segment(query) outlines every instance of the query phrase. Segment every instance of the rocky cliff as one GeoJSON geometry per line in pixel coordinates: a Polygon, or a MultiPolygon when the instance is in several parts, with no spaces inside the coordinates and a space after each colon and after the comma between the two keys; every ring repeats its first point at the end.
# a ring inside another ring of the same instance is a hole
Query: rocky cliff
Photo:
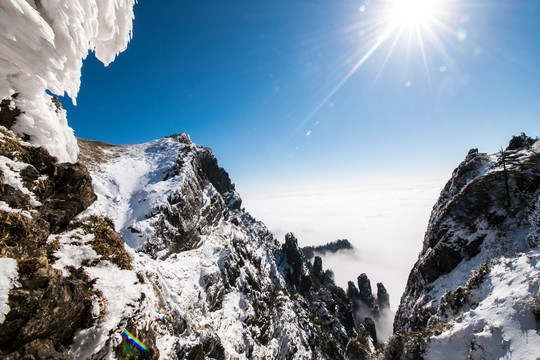
{"type": "Polygon", "coordinates": [[[319,256],[311,263],[305,257],[292,233],[281,244],[265,227],[241,208],[241,200],[228,176],[209,149],[192,143],[187,135],[181,134],[140,145],[120,146],[80,140],[80,164],[60,164],[42,148],[28,144],[3,127],[0,148],[2,191],[0,214],[3,218],[0,248],[2,259],[16,259],[16,275],[9,278],[11,285],[0,289],[5,292],[6,319],[0,323],[0,353],[3,358],[120,358],[215,359],[250,358],[301,359],[370,358],[375,353],[377,316],[388,307],[388,296],[380,283],[377,300],[372,293],[368,278],[363,273],[358,280],[358,288],[351,281],[347,292],[334,284],[332,271],[323,269],[319,256]]]}
{"type": "Polygon", "coordinates": [[[424,357],[432,359],[444,359],[450,351],[458,358],[478,359],[495,358],[535,358],[540,347],[537,324],[538,314],[537,306],[540,274],[538,245],[540,220],[540,142],[523,135],[512,138],[507,148],[499,153],[491,155],[480,153],[475,149],[471,150],[464,161],[455,169],[433,209],[420,255],[410,274],[394,323],[395,334],[386,348],[387,356],[395,359],[424,357]]]}
{"type": "Polygon", "coordinates": [[[94,321],[91,314],[92,300],[95,291],[87,274],[81,268],[73,269],[66,277],[53,267],[56,244],[48,241],[51,234],[66,230],[73,217],[90,205],[96,198],[92,189],[90,176],[85,167],[79,164],[61,164],[44,149],[23,142],[4,128],[0,128],[0,259],[16,259],[16,277],[12,277],[12,285],[0,291],[9,290],[7,306],[0,322],[0,354],[3,359],[65,358],[76,329],[89,326],[94,321]]]}

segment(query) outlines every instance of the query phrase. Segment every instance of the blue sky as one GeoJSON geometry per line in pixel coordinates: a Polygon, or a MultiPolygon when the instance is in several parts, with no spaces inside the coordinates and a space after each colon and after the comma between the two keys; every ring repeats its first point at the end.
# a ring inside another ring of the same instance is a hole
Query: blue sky
{"type": "Polygon", "coordinates": [[[69,121],[77,136],[114,143],[137,143],[184,131],[196,142],[211,147],[240,189],[267,184],[297,183],[401,174],[448,176],[471,147],[479,147],[481,151],[494,152],[513,135],[523,131],[534,136],[540,134],[540,10],[538,1],[448,1],[434,23],[420,30],[424,46],[424,56],[415,35],[409,43],[404,33],[390,52],[395,36],[389,34],[356,70],[351,71],[389,29],[380,13],[392,6],[389,1],[303,1],[173,0],[155,1],[141,0],[135,7],[134,36],[127,50],[106,68],[91,55],[85,61],[81,88],[75,108],[64,98],[69,121]],[[429,31],[436,36],[438,43],[430,40],[429,31]]]}

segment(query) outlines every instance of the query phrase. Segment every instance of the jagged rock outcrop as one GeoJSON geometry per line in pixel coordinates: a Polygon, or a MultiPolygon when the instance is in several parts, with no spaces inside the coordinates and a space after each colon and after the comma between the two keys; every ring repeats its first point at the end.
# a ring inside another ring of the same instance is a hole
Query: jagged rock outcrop
{"type": "Polygon", "coordinates": [[[54,261],[55,245],[47,242],[49,235],[64,230],[72,219],[96,199],[91,186],[91,179],[86,169],[79,164],[60,164],[42,148],[23,143],[14,134],[0,127],[0,257],[17,259],[18,285],[9,292],[9,311],[0,327],[0,355],[3,359],[66,358],[69,346],[77,329],[87,327],[92,323],[92,297],[94,296],[90,279],[81,268],[72,268],[69,276],[65,277],[51,266],[54,261]]]}
{"type": "Polygon", "coordinates": [[[307,266],[307,261],[298,245],[298,242],[294,234],[288,233],[285,238],[285,242],[283,246],[283,253],[282,260],[286,260],[286,264],[281,266],[284,270],[284,276],[287,282],[293,290],[299,291],[301,294],[306,295],[310,292],[312,285],[311,275],[307,266]]]}
{"type": "Polygon", "coordinates": [[[209,150],[192,143],[187,135],[179,134],[147,144],[131,146],[118,146],[81,140],[81,158],[91,171],[98,200],[76,219],[71,228],[54,238],[58,245],[56,252],[60,258],[55,266],[65,272],[74,261],[63,256],[74,246],[87,247],[85,237],[92,233],[95,240],[108,238],[115,244],[116,236],[109,234],[113,225],[138,252],[130,252],[127,257],[96,244],[82,253],[77,261],[96,284],[95,291],[99,292],[104,304],[96,311],[109,317],[100,317],[87,328],[76,334],[69,352],[70,357],[104,356],[112,351],[118,357],[125,351],[138,351],[139,357],[152,358],[158,354],[171,358],[197,358],[202,357],[229,358],[346,358],[347,354],[374,354],[375,328],[365,329],[363,322],[373,323],[356,313],[354,302],[344,290],[335,285],[332,271],[323,269],[321,260],[316,260],[316,272],[304,256],[294,235],[289,234],[281,245],[265,226],[240,209],[241,200],[229,178],[209,150]],[[148,348],[145,352],[127,347],[129,343],[120,335],[124,328],[137,335],[148,348]],[[122,277],[135,278],[134,290],[124,290],[130,295],[118,300],[119,288],[123,285],[122,277]],[[149,317],[145,313],[157,307],[164,310],[149,317]],[[98,218],[98,214],[108,214],[112,220],[98,218]],[[133,267],[123,267],[128,262],[133,267]],[[108,273],[100,271],[105,266],[108,273]]]}
{"type": "Polygon", "coordinates": [[[433,209],[420,255],[410,274],[394,323],[395,334],[386,349],[388,358],[443,358],[446,346],[468,358],[500,358],[512,353],[518,357],[528,357],[527,351],[540,344],[533,316],[526,305],[540,283],[537,274],[540,201],[540,142],[523,134],[513,138],[505,150],[493,155],[482,154],[475,149],[471,150],[464,161],[456,168],[433,209]],[[502,308],[508,313],[501,318],[502,308]]]}
{"type": "Polygon", "coordinates": [[[377,304],[380,310],[382,311],[390,308],[390,297],[386,289],[382,283],[377,283],[377,304]]]}

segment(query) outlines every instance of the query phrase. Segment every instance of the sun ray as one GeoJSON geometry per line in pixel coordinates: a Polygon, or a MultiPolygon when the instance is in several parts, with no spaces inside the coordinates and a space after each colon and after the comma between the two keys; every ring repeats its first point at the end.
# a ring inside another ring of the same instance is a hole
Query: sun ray
{"type": "Polygon", "coordinates": [[[386,55],[380,68],[375,77],[373,82],[372,87],[376,84],[386,65],[392,54],[402,34],[403,30],[404,29],[399,29],[398,33],[394,36],[394,39],[390,48],[386,55]]]}
{"type": "Polygon", "coordinates": [[[367,2],[362,7],[361,14],[363,21],[356,24],[350,24],[338,30],[341,36],[347,36],[361,31],[363,39],[367,39],[368,46],[363,46],[353,57],[349,56],[341,57],[342,66],[336,65],[333,69],[339,69],[343,66],[350,66],[350,59],[364,53],[335,84],[321,100],[303,119],[292,133],[287,142],[291,141],[299,132],[306,133],[305,127],[356,72],[372,57],[374,53],[382,48],[386,47],[387,51],[374,77],[371,89],[375,86],[388,66],[391,59],[397,51],[398,47],[402,46],[405,53],[404,58],[408,63],[406,68],[422,66],[428,84],[427,89],[430,94],[434,93],[433,76],[433,70],[455,64],[446,48],[456,42],[450,40],[455,31],[450,23],[452,19],[458,19],[451,13],[449,4],[457,0],[382,0],[375,3],[367,2]],[[443,61],[435,64],[432,55],[434,50],[443,61]]]}
{"type": "Polygon", "coordinates": [[[431,78],[429,71],[429,67],[427,58],[426,53],[426,51],[424,43],[422,34],[418,31],[417,30],[417,35],[419,43],[419,46],[422,57],[423,62],[430,91],[430,94],[433,90],[433,88],[431,78]]]}

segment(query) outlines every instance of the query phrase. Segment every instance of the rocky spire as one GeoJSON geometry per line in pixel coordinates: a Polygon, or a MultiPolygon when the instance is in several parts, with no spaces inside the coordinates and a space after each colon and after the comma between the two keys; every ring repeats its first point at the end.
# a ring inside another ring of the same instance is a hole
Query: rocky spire
{"type": "Polygon", "coordinates": [[[382,283],[377,283],[377,303],[380,310],[389,309],[390,307],[390,302],[389,295],[386,289],[382,283]]]}

